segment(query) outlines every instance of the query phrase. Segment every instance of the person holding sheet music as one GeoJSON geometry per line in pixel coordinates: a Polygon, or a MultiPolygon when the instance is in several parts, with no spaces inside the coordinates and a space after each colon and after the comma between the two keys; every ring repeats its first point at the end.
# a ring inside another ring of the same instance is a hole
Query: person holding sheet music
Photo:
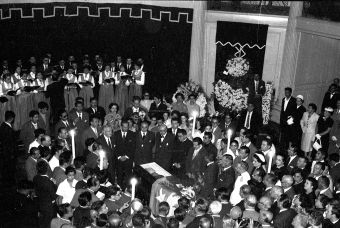
{"type": "Polygon", "coordinates": [[[105,111],[108,112],[109,110],[109,106],[114,100],[114,92],[115,76],[115,72],[110,71],[110,67],[111,66],[107,65],[105,66],[105,70],[100,73],[98,82],[100,86],[99,93],[99,106],[104,107],[105,111]]]}

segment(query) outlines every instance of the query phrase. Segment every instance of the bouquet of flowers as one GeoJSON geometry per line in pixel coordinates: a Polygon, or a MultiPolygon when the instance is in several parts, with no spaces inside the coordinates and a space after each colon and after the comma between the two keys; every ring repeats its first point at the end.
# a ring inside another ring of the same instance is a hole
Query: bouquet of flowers
{"type": "Polygon", "coordinates": [[[234,77],[241,77],[248,73],[249,67],[249,61],[241,57],[236,57],[227,61],[226,68],[227,69],[223,71],[223,74],[228,75],[230,75],[234,77]]]}
{"type": "Polygon", "coordinates": [[[262,98],[262,110],[263,124],[268,124],[269,118],[270,117],[271,103],[273,91],[273,84],[270,82],[265,83],[266,91],[263,97],[262,98]]]}
{"type": "Polygon", "coordinates": [[[248,94],[243,92],[242,88],[237,89],[233,89],[227,82],[220,80],[215,84],[215,86],[214,91],[216,99],[222,107],[227,108],[233,111],[239,112],[242,110],[247,108],[248,94]]]}
{"type": "Polygon", "coordinates": [[[199,105],[200,109],[200,117],[201,117],[205,116],[207,103],[207,99],[202,87],[198,84],[193,81],[190,80],[190,81],[179,85],[177,88],[176,92],[174,93],[172,98],[173,102],[176,102],[177,101],[175,96],[176,96],[177,93],[182,93],[184,96],[184,103],[187,103],[190,94],[195,94],[196,96],[196,104],[199,105]]]}

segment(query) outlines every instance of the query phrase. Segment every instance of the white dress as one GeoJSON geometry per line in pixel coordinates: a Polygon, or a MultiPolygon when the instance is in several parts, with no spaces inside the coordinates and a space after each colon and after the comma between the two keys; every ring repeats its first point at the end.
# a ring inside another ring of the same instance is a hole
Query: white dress
{"type": "Polygon", "coordinates": [[[308,118],[309,113],[307,112],[305,112],[300,122],[301,128],[303,132],[301,142],[301,150],[305,152],[309,152],[312,151],[312,146],[311,142],[314,141],[315,137],[317,122],[319,118],[319,115],[315,113],[314,113],[309,117],[308,118]]]}

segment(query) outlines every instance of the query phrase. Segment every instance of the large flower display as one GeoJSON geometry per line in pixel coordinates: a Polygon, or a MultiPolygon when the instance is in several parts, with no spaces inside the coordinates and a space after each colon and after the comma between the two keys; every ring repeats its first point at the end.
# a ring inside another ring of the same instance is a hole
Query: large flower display
{"type": "Polygon", "coordinates": [[[268,124],[270,118],[271,104],[273,92],[273,85],[271,82],[267,82],[265,85],[266,87],[266,91],[263,97],[262,98],[262,110],[263,124],[268,124]]]}
{"type": "Polygon", "coordinates": [[[228,75],[230,75],[234,77],[241,77],[245,75],[248,72],[249,68],[249,61],[241,57],[236,57],[227,61],[226,68],[223,74],[228,75]]]}
{"type": "Polygon", "coordinates": [[[195,94],[196,96],[196,104],[199,105],[200,109],[200,116],[198,117],[204,117],[206,113],[207,99],[202,87],[198,84],[190,80],[190,81],[179,85],[177,88],[176,92],[174,93],[172,98],[173,102],[177,102],[176,101],[175,95],[178,93],[182,93],[184,95],[185,101],[184,100],[185,103],[188,102],[188,98],[190,94],[195,94]]]}

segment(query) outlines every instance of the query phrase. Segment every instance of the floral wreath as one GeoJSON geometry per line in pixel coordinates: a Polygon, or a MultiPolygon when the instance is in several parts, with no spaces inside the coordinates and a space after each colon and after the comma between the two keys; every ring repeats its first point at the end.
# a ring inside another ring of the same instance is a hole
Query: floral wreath
{"type": "Polygon", "coordinates": [[[249,61],[241,57],[235,57],[233,58],[228,60],[226,65],[226,69],[223,72],[224,75],[230,75],[234,77],[241,77],[245,75],[246,75],[249,70],[249,61]]]}

